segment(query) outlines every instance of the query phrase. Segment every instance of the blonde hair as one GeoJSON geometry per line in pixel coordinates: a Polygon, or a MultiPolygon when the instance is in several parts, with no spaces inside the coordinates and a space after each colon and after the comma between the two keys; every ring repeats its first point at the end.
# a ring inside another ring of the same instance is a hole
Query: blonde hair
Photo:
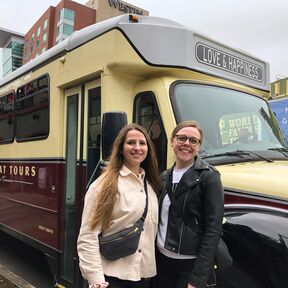
{"type": "Polygon", "coordinates": [[[200,140],[200,144],[202,144],[203,136],[203,132],[198,122],[193,120],[186,120],[188,121],[183,121],[178,124],[174,129],[172,132],[171,139],[171,143],[173,140],[173,139],[180,130],[186,127],[192,127],[196,128],[199,132],[201,137],[199,138],[202,138],[198,140],[200,140]]]}
{"type": "Polygon", "coordinates": [[[132,130],[138,130],[145,136],[148,148],[147,156],[140,166],[145,170],[146,179],[152,187],[154,191],[158,194],[160,183],[156,155],[153,143],[145,129],[141,126],[135,123],[129,124],[123,127],[120,131],[114,142],[112,151],[107,169],[104,173],[101,182],[101,190],[95,202],[95,208],[92,216],[91,227],[93,229],[97,228],[105,231],[109,228],[112,218],[112,213],[118,191],[118,182],[119,172],[123,165],[124,161],[124,157],[122,152],[127,133],[132,130]]]}

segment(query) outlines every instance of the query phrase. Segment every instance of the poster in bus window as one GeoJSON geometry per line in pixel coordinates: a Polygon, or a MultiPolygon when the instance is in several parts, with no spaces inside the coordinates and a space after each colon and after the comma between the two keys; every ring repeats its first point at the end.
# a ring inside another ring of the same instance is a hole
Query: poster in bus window
{"type": "Polygon", "coordinates": [[[222,140],[222,145],[232,144],[237,142],[237,140],[242,138],[246,135],[248,138],[252,135],[259,134],[259,120],[256,114],[252,114],[247,112],[242,113],[230,114],[222,116],[219,123],[219,127],[222,140]]]}

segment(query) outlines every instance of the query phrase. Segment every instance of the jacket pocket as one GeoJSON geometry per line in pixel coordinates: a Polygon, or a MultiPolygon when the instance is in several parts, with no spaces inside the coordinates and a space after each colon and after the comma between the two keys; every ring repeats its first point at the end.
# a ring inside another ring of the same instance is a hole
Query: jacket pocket
{"type": "Polygon", "coordinates": [[[181,233],[180,252],[181,254],[190,255],[197,255],[200,246],[201,232],[199,225],[196,222],[192,217],[191,219],[191,225],[189,222],[190,226],[183,222],[183,224],[182,222],[183,228],[181,233]]]}

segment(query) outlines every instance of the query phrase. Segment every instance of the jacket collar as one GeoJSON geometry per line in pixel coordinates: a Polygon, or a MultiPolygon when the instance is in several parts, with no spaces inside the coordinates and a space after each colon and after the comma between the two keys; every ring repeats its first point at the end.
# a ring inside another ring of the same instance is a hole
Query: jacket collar
{"type": "MultiPolygon", "coordinates": [[[[193,169],[198,170],[209,170],[209,164],[202,159],[201,158],[199,155],[196,155],[194,158],[194,164],[185,172],[186,174],[189,170],[193,169]]],[[[168,170],[168,173],[172,175],[173,170],[176,164],[174,163],[172,167],[168,170]]]]}
{"type": "MultiPolygon", "coordinates": [[[[204,161],[197,155],[196,155],[194,159],[194,165],[187,170],[183,175],[175,191],[175,196],[176,198],[190,187],[193,186],[201,181],[198,172],[205,170],[209,170],[209,164],[204,161]]],[[[170,181],[168,182],[172,183],[172,173],[175,166],[175,163],[172,168],[169,171],[169,177],[170,181]]]]}
{"type": "Polygon", "coordinates": [[[132,174],[136,176],[139,176],[140,175],[143,180],[145,176],[145,172],[144,169],[140,168],[141,169],[141,173],[140,171],[139,175],[135,175],[129,168],[124,165],[123,165],[119,172],[120,175],[124,177],[129,175],[132,174]]]}
{"type": "Polygon", "coordinates": [[[197,170],[209,170],[209,164],[202,159],[201,158],[199,155],[196,155],[194,159],[194,169],[197,170]]]}

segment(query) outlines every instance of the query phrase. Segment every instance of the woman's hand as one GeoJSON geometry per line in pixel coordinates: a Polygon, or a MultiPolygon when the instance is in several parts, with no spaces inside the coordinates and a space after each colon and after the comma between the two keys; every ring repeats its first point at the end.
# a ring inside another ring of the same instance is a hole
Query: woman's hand
{"type": "Polygon", "coordinates": [[[188,284],[187,288],[196,288],[196,287],[189,283],[188,284]]]}
{"type": "Polygon", "coordinates": [[[93,284],[89,284],[89,288],[104,288],[108,287],[109,283],[107,282],[103,282],[101,283],[93,284]]]}

